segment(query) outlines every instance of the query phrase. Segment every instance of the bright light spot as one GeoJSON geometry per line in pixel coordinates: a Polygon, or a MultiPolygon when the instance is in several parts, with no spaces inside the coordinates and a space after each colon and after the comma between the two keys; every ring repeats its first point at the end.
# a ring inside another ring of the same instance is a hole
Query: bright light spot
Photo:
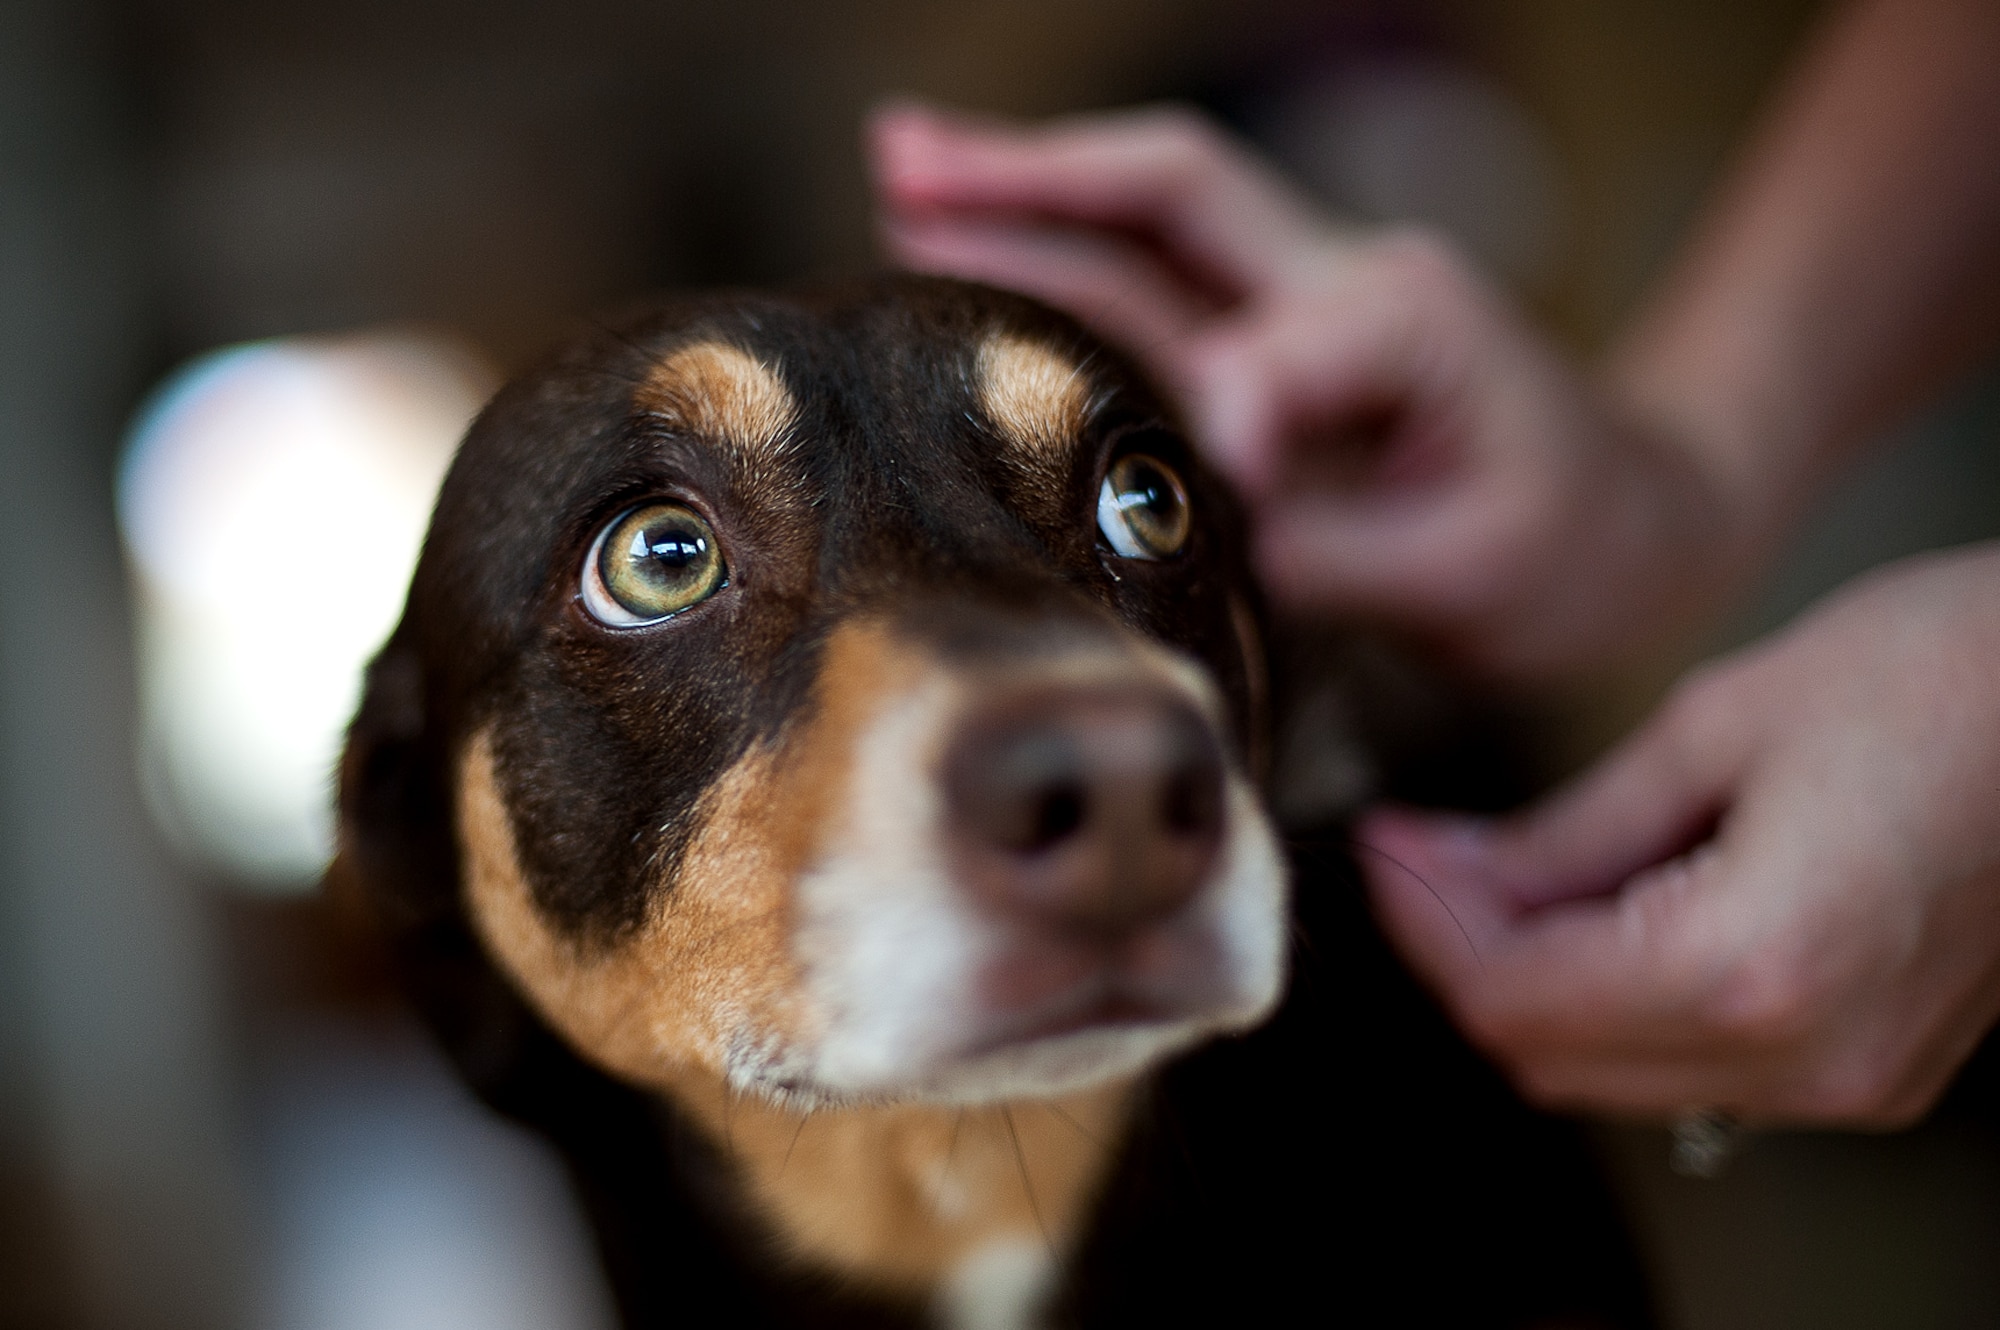
{"type": "Polygon", "coordinates": [[[143,722],[141,770],[153,810],[171,836],[194,856],[249,883],[279,888],[310,888],[332,854],[332,777],[365,663],[395,624],[439,483],[458,439],[491,388],[491,372],[455,343],[404,333],[330,339],[289,339],[225,349],[189,364],[162,386],[134,426],[119,483],[120,523],[137,582],[143,722]]]}

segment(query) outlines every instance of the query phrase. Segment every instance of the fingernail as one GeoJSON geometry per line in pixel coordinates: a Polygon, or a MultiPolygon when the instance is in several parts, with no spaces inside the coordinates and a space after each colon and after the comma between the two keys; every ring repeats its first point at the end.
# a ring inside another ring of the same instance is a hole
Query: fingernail
{"type": "Polygon", "coordinates": [[[1425,812],[1385,805],[1370,811],[1361,825],[1365,835],[1384,835],[1393,840],[1415,840],[1426,856],[1443,866],[1468,867],[1480,862],[1491,849],[1494,823],[1491,819],[1466,814],[1425,812]]]}
{"type": "Polygon", "coordinates": [[[892,103],[877,108],[869,117],[868,128],[878,175],[899,183],[922,175],[932,156],[932,119],[924,109],[912,103],[892,103]]]}
{"type": "Polygon", "coordinates": [[[1492,845],[1494,823],[1489,819],[1465,815],[1437,815],[1421,819],[1420,828],[1429,841],[1433,853],[1441,859],[1459,865],[1470,865],[1486,858],[1492,845]]]}

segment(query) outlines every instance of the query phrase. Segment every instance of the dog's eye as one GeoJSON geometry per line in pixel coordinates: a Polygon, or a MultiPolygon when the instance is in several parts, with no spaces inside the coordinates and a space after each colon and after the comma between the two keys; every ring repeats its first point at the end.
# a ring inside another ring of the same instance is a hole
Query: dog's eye
{"type": "Polygon", "coordinates": [[[1165,464],[1145,454],[1128,454],[1112,464],[1100,488],[1097,509],[1098,526],[1103,536],[1117,554],[1129,558],[1156,560],[1173,555],[1183,547],[1191,531],[1191,513],[1186,491],[1178,475],[1165,464]]]}
{"type": "Polygon", "coordinates": [[[698,514],[680,504],[656,503],[631,510],[607,526],[593,544],[582,577],[583,602],[596,619],[609,625],[630,626],[663,620],[703,600],[725,585],[726,572],[711,525],[698,514]]]}

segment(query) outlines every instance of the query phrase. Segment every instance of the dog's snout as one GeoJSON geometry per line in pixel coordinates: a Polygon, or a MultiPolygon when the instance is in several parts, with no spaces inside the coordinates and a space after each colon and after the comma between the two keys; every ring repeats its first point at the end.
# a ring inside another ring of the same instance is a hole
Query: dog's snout
{"type": "Polygon", "coordinates": [[[1144,691],[1081,690],[1020,699],[970,721],[951,748],[943,775],[962,884],[987,906],[1007,916],[1064,933],[1109,941],[1137,931],[1182,907],[1208,879],[1222,837],[1224,772],[1221,750],[1209,724],[1185,701],[1144,691]]]}

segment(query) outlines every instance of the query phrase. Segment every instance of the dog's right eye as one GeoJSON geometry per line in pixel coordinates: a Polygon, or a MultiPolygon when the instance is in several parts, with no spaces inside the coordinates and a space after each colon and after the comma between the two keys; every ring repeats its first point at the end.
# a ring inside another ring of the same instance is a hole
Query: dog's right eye
{"type": "Polygon", "coordinates": [[[1124,456],[1110,467],[1100,487],[1097,513],[1099,530],[1112,549],[1122,557],[1145,560],[1165,559],[1179,552],[1186,544],[1192,525],[1188,494],[1179,476],[1169,466],[1150,456],[1135,453],[1124,456]]]}
{"type": "Polygon", "coordinates": [[[628,511],[607,526],[592,545],[582,575],[582,598],[591,615],[607,625],[623,627],[657,622],[685,610],[710,596],[726,584],[726,571],[711,525],[691,508],[675,503],[654,503],[628,511]]]}

